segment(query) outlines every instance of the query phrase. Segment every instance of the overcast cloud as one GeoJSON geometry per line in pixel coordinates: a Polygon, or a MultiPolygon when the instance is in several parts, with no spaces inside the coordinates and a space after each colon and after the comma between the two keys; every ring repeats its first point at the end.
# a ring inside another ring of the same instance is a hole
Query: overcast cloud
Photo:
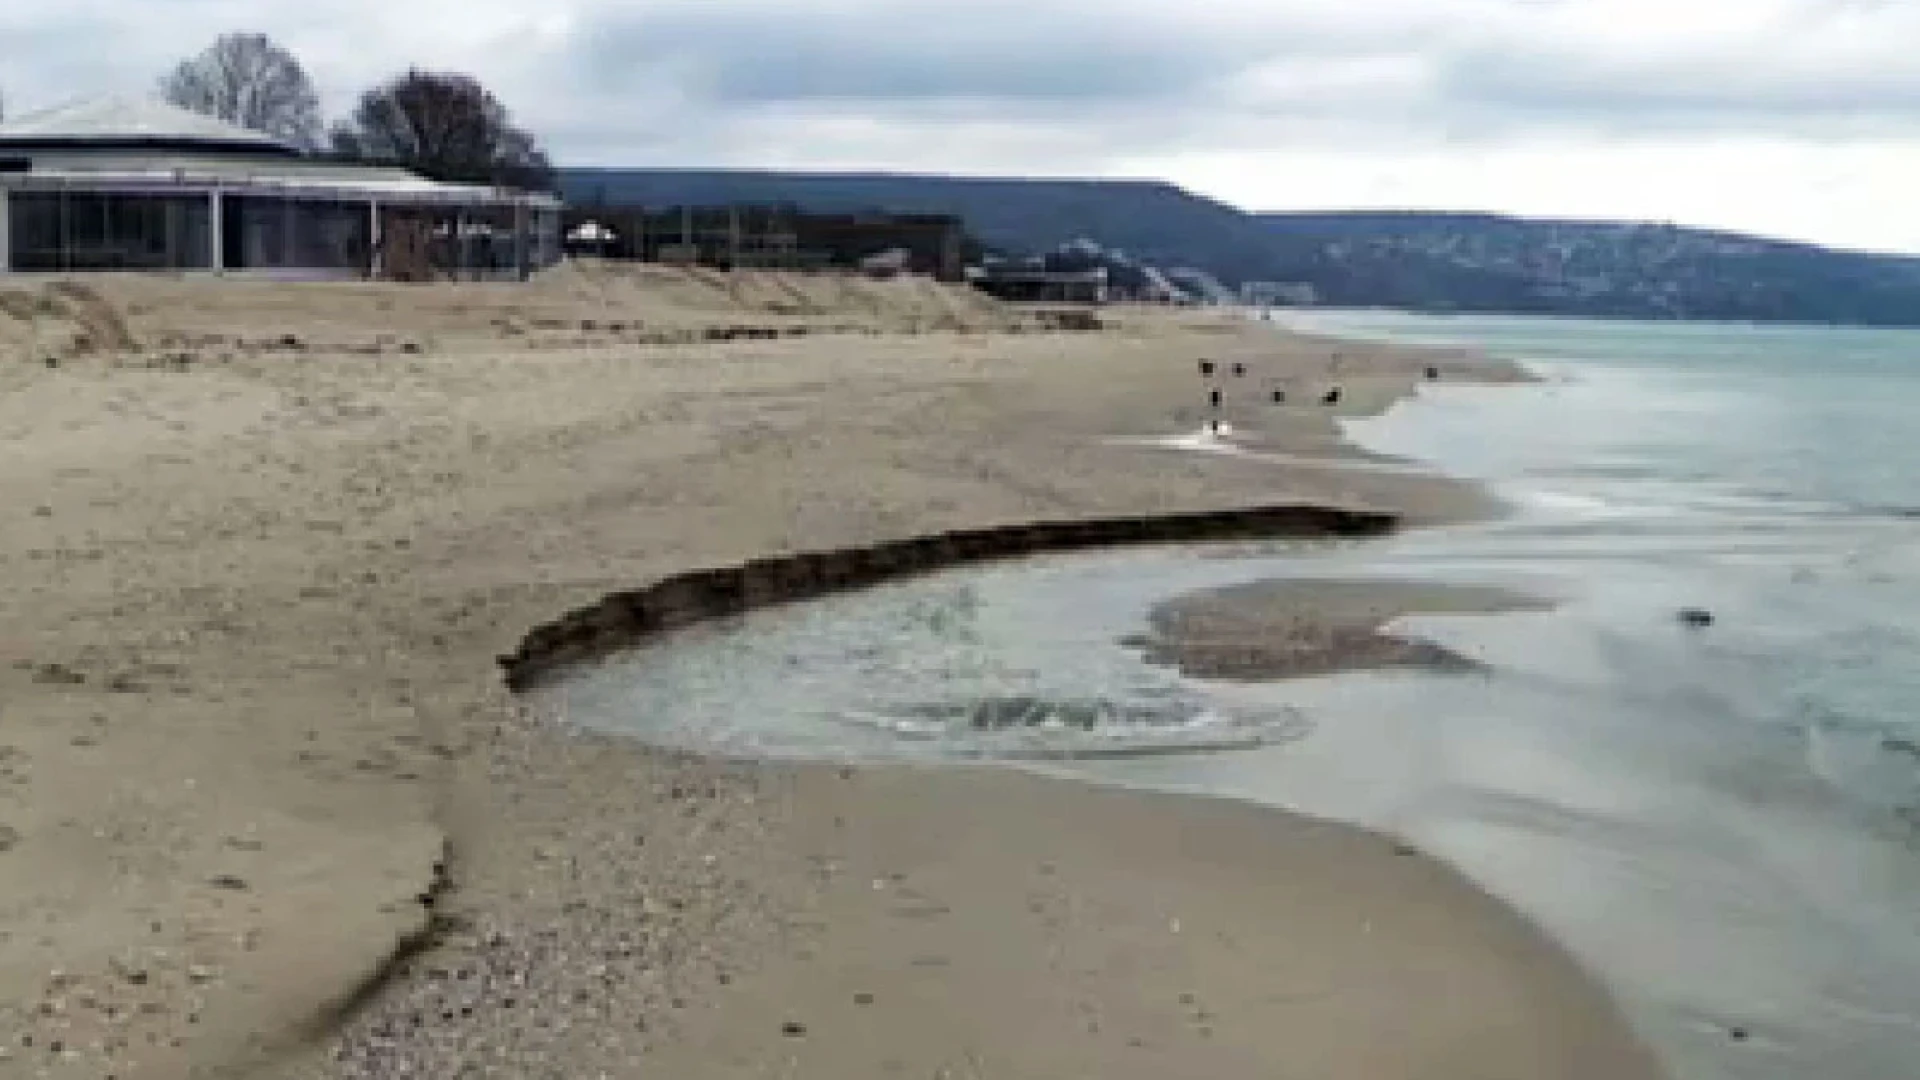
{"type": "Polygon", "coordinates": [[[1907,190],[1920,158],[1920,4],[1880,0],[979,0],[963,5],[903,0],[66,0],[0,5],[0,83],[12,112],[88,94],[146,92],[169,65],[227,29],[265,30],[302,56],[336,114],[358,89],[409,64],[466,69],[489,83],[566,164],[720,165],[1157,176],[1250,208],[1409,206],[1675,220],[1862,246],[1920,251],[1920,213],[1907,190]]]}

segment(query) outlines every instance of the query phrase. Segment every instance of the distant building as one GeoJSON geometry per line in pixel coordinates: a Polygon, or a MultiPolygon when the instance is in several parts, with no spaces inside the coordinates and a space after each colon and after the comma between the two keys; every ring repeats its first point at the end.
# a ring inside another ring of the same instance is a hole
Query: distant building
{"type": "Polygon", "coordinates": [[[1237,301],[1237,296],[1210,273],[1194,267],[1175,267],[1164,270],[1165,277],[1174,283],[1193,303],[1229,306],[1237,301]]]}
{"type": "Polygon", "coordinates": [[[1264,307],[1283,306],[1311,306],[1319,302],[1318,292],[1312,284],[1299,282],[1248,281],[1241,285],[1241,301],[1250,306],[1264,307]]]}
{"type": "Polygon", "coordinates": [[[892,278],[909,272],[911,264],[911,254],[905,248],[895,248],[868,256],[860,260],[859,267],[861,271],[871,277],[882,278],[892,278]]]}
{"type": "Polygon", "coordinates": [[[1143,266],[1141,270],[1141,283],[1134,298],[1142,302],[1160,304],[1190,304],[1194,300],[1183,289],[1172,281],[1159,267],[1143,266]]]}
{"type": "Polygon", "coordinates": [[[515,277],[559,259],[560,203],[554,197],[478,185],[437,183],[404,169],[341,163],[314,158],[268,136],[155,101],[109,99],[77,103],[0,123],[0,273],[118,270],[241,272],[294,277],[515,277]]]}
{"type": "Polygon", "coordinates": [[[970,269],[968,277],[973,286],[999,299],[1017,302],[1043,302],[1089,304],[1106,304],[1109,299],[1109,274],[1105,266],[1082,270],[1055,270],[1020,262],[998,262],[970,269]]]}
{"type": "Polygon", "coordinates": [[[606,257],[711,266],[810,269],[838,268],[856,270],[878,255],[905,259],[899,272],[921,274],[952,282],[961,282],[968,242],[961,219],[942,214],[827,214],[806,212],[796,207],[740,205],[653,207],[622,205],[585,205],[569,209],[567,219],[569,229],[590,221],[605,225],[619,238],[605,249],[606,257]]]}

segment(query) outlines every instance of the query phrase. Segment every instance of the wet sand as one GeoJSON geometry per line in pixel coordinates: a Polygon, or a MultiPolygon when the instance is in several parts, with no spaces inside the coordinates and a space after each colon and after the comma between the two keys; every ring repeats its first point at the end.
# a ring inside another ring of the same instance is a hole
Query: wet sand
{"type": "Polygon", "coordinates": [[[1149,615],[1149,631],[1123,640],[1151,662],[1173,666],[1190,676],[1233,681],[1264,681],[1366,669],[1416,667],[1447,671],[1472,671],[1475,661],[1433,642],[1396,635],[1385,628],[1396,619],[1411,614],[1487,613],[1530,609],[1540,605],[1530,598],[1500,589],[1413,582],[1292,580],[1254,582],[1192,593],[1157,604],[1149,615]]]}
{"type": "Polygon", "coordinates": [[[973,297],[917,284],[569,269],[529,288],[297,286],[153,279],[0,286],[0,504],[10,509],[1,546],[0,913],[0,1075],[163,1077],[194,1075],[822,1075],[1200,1075],[1639,1076],[1653,1071],[1607,1001],[1552,946],[1454,875],[1364,833],[1223,805],[1164,801],[1003,775],[734,766],[576,734],[511,700],[493,663],[537,623],[666,574],[782,552],[1043,518],[1201,510],[1292,500],[1392,509],[1417,522],[1481,513],[1479,493],[1441,480],[1168,453],[1112,440],[1195,430],[1207,414],[1192,365],[1198,355],[1250,365],[1225,407],[1249,443],[1291,455],[1343,454],[1329,410],[1299,400],[1338,379],[1345,409],[1375,407],[1417,383],[1424,356],[1277,336],[1221,317],[1122,312],[1100,333],[1058,333],[973,297]],[[1274,407],[1262,381],[1300,389],[1274,407]]]}

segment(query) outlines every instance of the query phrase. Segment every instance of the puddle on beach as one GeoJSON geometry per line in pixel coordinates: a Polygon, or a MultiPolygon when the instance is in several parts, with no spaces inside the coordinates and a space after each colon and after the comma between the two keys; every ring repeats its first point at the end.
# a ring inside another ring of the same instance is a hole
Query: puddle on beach
{"type": "Polygon", "coordinates": [[[1229,703],[1166,667],[1147,664],[1119,641],[1123,631],[1139,629],[1161,583],[1142,573],[1137,587],[1111,587],[1115,566],[1168,573],[1193,583],[1230,582],[1241,572],[1209,554],[1134,553],[1092,562],[1066,557],[940,574],[831,600],[752,613],[728,625],[695,629],[661,647],[614,659],[569,676],[557,691],[561,709],[572,720],[678,747],[749,756],[1049,760],[1244,749],[1297,737],[1305,728],[1298,711],[1283,702],[1229,703]]]}

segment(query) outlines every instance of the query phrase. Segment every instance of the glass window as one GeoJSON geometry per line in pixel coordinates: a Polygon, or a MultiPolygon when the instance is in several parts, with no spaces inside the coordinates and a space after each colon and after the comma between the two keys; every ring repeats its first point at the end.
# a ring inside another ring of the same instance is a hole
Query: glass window
{"type": "Polygon", "coordinates": [[[235,269],[272,269],[354,275],[363,274],[368,266],[371,228],[370,212],[366,203],[257,196],[228,196],[229,267],[235,269]]]}
{"type": "Polygon", "coordinates": [[[15,191],[8,199],[10,266],[21,271],[198,269],[209,266],[208,210],[206,196],[195,194],[153,194],[75,191],[15,191]]]}

